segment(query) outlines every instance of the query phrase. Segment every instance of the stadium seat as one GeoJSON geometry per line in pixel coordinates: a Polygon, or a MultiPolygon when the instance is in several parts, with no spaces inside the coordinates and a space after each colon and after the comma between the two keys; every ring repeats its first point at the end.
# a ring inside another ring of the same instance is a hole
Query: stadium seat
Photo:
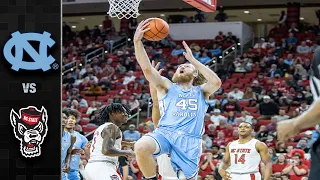
{"type": "Polygon", "coordinates": [[[255,107],[244,107],[244,110],[249,112],[252,113],[256,113],[257,112],[257,108],[255,107]]]}
{"type": "Polygon", "coordinates": [[[231,77],[233,78],[237,78],[240,79],[244,77],[244,73],[235,73],[234,74],[233,73],[231,77]]]}
{"type": "Polygon", "coordinates": [[[99,96],[97,97],[97,101],[102,101],[100,102],[107,101],[108,100],[110,96],[108,95],[104,96],[99,96]]]}
{"type": "Polygon", "coordinates": [[[85,113],[84,114],[86,113],[88,108],[80,108],[77,110],[81,113],[85,113]]]}
{"type": "Polygon", "coordinates": [[[249,101],[239,101],[238,104],[242,107],[247,107],[249,105],[249,101]]]}
{"type": "Polygon", "coordinates": [[[231,78],[233,79],[227,79],[226,83],[234,84],[235,83],[239,80],[235,78],[231,78]]]}
{"type": "Polygon", "coordinates": [[[252,79],[257,77],[257,73],[253,72],[255,73],[249,73],[245,74],[245,78],[251,78],[252,79]]]}
{"type": "Polygon", "coordinates": [[[79,123],[81,126],[87,125],[90,121],[91,120],[85,119],[81,119],[79,123]]]}
{"type": "Polygon", "coordinates": [[[272,122],[270,121],[272,120],[258,120],[258,125],[262,126],[260,125],[266,125],[272,122]]]}
{"type": "MultiPolygon", "coordinates": [[[[241,79],[240,80],[239,78],[238,83],[249,84],[251,81],[252,80],[246,77],[241,79]]],[[[251,85],[251,84],[250,83],[250,85],[251,85]]]]}

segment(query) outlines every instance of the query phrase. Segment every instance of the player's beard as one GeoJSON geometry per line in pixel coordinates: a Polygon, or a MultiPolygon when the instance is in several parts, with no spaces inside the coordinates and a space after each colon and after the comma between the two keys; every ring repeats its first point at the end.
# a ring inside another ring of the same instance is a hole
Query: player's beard
{"type": "Polygon", "coordinates": [[[176,72],[173,77],[172,80],[174,83],[186,83],[190,82],[193,78],[193,73],[179,74],[176,72]]]}

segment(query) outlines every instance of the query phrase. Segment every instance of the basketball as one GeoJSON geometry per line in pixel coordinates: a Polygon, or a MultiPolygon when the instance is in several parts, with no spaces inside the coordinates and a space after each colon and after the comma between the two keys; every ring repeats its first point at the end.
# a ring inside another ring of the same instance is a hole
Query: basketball
{"type": "Polygon", "coordinates": [[[169,33],[169,26],[167,22],[159,18],[151,18],[152,20],[148,23],[150,23],[148,27],[146,27],[151,29],[147,31],[144,34],[144,38],[150,41],[159,41],[165,38],[169,33]]]}

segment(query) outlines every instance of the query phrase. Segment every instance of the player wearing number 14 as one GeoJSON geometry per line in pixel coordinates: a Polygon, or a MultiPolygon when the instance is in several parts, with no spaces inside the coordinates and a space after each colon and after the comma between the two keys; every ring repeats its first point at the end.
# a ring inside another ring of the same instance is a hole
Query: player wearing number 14
{"type": "Polygon", "coordinates": [[[204,132],[204,116],[208,106],[206,100],[208,100],[210,95],[220,88],[221,81],[217,75],[209,68],[205,66],[193,57],[191,50],[185,42],[183,42],[185,50],[184,56],[191,64],[181,64],[176,71],[172,79],[173,82],[162,76],[152,66],[141,40],[143,36],[144,32],[148,30],[148,20],[140,23],[136,30],[134,42],[136,58],[146,78],[153,86],[156,90],[159,101],[159,108],[161,116],[158,125],[155,131],[144,136],[135,144],[135,151],[140,169],[146,179],[156,179],[156,165],[153,156],[157,156],[163,154],[170,154],[172,167],[178,175],[182,171],[186,179],[194,179],[198,173],[200,156],[202,152],[201,147],[201,137],[204,132]],[[193,86],[193,83],[198,76],[198,70],[208,82],[200,86],[193,86]]]}
{"type": "Polygon", "coordinates": [[[271,175],[272,169],[272,164],[268,153],[268,149],[266,145],[258,140],[252,138],[252,134],[253,130],[251,124],[245,122],[240,124],[238,128],[239,136],[239,140],[231,142],[227,146],[225,154],[219,170],[219,174],[221,175],[224,180],[261,180],[261,176],[259,171],[259,167],[261,160],[265,164],[265,168],[263,170],[264,180],[269,180],[271,175]]]}

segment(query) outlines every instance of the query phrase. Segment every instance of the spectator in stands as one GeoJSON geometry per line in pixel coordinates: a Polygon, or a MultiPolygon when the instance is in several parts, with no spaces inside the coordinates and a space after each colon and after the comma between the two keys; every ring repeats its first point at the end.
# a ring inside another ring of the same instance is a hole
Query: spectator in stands
{"type": "Polygon", "coordinates": [[[287,16],[285,11],[281,11],[281,15],[279,19],[279,23],[280,27],[285,27],[287,23],[287,16]]]}
{"type": "Polygon", "coordinates": [[[238,100],[242,100],[244,95],[244,93],[242,91],[241,92],[237,86],[234,86],[233,89],[234,90],[228,93],[228,97],[232,97],[231,96],[238,100]]]}
{"type": "Polygon", "coordinates": [[[232,125],[236,124],[236,120],[235,113],[233,111],[229,111],[228,113],[228,117],[224,120],[229,124],[233,124],[232,125]]]}
{"type": "Polygon", "coordinates": [[[259,83],[258,80],[254,80],[252,83],[251,87],[253,92],[257,93],[255,94],[260,94],[262,90],[262,88],[259,83]]]}
{"type": "Polygon", "coordinates": [[[103,91],[101,87],[99,86],[98,85],[96,82],[92,81],[91,84],[91,85],[87,92],[86,91],[86,95],[93,95],[95,96],[102,95],[103,91]]]}
{"type": "Polygon", "coordinates": [[[269,119],[273,116],[277,115],[279,111],[279,109],[278,105],[272,102],[271,101],[270,96],[264,96],[263,98],[263,102],[259,105],[259,109],[261,116],[257,118],[259,119],[257,120],[265,119],[269,119]]]}
{"type": "Polygon", "coordinates": [[[227,34],[225,42],[228,43],[236,43],[237,41],[237,37],[232,34],[232,32],[228,32],[228,36],[227,34]]]}
{"type": "Polygon", "coordinates": [[[134,176],[134,180],[140,180],[142,177],[142,173],[139,168],[138,164],[135,157],[134,156],[132,157],[128,157],[129,168],[130,168],[135,177],[134,176]]]}
{"type": "Polygon", "coordinates": [[[202,141],[205,145],[206,150],[207,149],[211,149],[212,145],[212,140],[207,134],[203,134],[202,137],[202,141]]]}
{"type": "Polygon", "coordinates": [[[311,49],[309,48],[311,47],[307,46],[305,41],[303,41],[302,40],[301,45],[300,44],[297,48],[297,53],[301,54],[305,54],[309,53],[311,49]]]}
{"type": "Polygon", "coordinates": [[[141,136],[139,132],[135,129],[135,125],[134,124],[130,124],[129,126],[129,130],[125,130],[123,133],[124,140],[127,141],[131,142],[132,141],[138,141],[136,140],[140,139],[141,136]]]}
{"type": "Polygon", "coordinates": [[[219,31],[217,37],[216,35],[215,39],[217,42],[221,42],[225,41],[226,36],[224,35],[222,31],[219,31]]]}
{"type": "Polygon", "coordinates": [[[242,121],[247,122],[251,124],[252,122],[253,116],[251,116],[249,112],[245,111],[241,111],[241,116],[238,118],[236,119],[242,119],[242,121]]]}
{"type": "Polygon", "coordinates": [[[284,142],[277,142],[275,150],[276,150],[276,153],[287,153],[286,148],[287,150],[286,143],[284,142]]]}
{"type": "Polygon", "coordinates": [[[139,101],[137,99],[136,100],[134,96],[131,96],[129,99],[128,104],[130,108],[130,110],[132,110],[136,109],[137,111],[137,109],[140,105],[139,101]]]}
{"type": "Polygon", "coordinates": [[[271,116],[271,122],[269,124],[268,123],[266,127],[268,132],[270,133],[274,133],[276,131],[277,119],[274,115],[272,118],[271,116]]]}
{"type": "Polygon", "coordinates": [[[91,72],[87,72],[88,75],[85,79],[88,81],[93,82],[97,84],[98,83],[98,79],[94,74],[92,71],[91,72]]]}
{"type": "Polygon", "coordinates": [[[289,46],[289,50],[291,47],[290,46],[293,46],[294,47],[298,42],[297,38],[293,36],[295,35],[293,33],[289,33],[289,37],[286,39],[287,43],[288,47],[289,46]]]}
{"type": "Polygon", "coordinates": [[[68,73],[66,77],[66,78],[63,79],[63,84],[74,84],[75,83],[75,79],[76,78],[72,77],[72,73],[68,73]]]}
{"type": "Polygon", "coordinates": [[[284,120],[287,120],[291,117],[287,115],[286,116],[286,111],[281,109],[279,111],[279,115],[273,117],[275,117],[278,123],[279,122],[284,120]]]}
{"type": "Polygon", "coordinates": [[[296,148],[301,149],[306,153],[308,153],[310,149],[310,147],[308,147],[308,143],[309,145],[308,140],[307,138],[303,138],[301,139],[300,139],[296,147],[296,148]]]}
{"type": "Polygon", "coordinates": [[[296,64],[295,66],[295,70],[294,75],[295,79],[301,79],[303,75],[304,76],[308,74],[306,70],[307,69],[303,69],[305,68],[300,64],[296,64]]]}
{"type": "Polygon", "coordinates": [[[90,114],[89,115],[93,113],[93,112],[97,110],[97,108],[96,101],[91,101],[90,103],[90,107],[87,109],[86,114],[90,114]]]}
{"type": "Polygon", "coordinates": [[[128,71],[127,75],[124,77],[123,81],[123,85],[127,85],[131,82],[134,82],[136,78],[133,73],[133,71],[128,71]]]}
{"type": "MultiPolygon", "coordinates": [[[[225,145],[224,146],[226,145],[225,133],[223,131],[219,131],[217,134],[217,137],[213,139],[213,144],[215,144],[219,146],[225,145]]],[[[217,128],[216,130],[218,130],[218,127],[221,126],[221,122],[220,124],[217,128]]]]}
{"type": "Polygon", "coordinates": [[[271,68],[268,73],[267,76],[268,77],[274,78],[276,74],[280,74],[281,76],[282,72],[278,69],[276,64],[272,64],[271,67],[271,68]]]}
{"type": "Polygon", "coordinates": [[[86,99],[83,98],[83,96],[79,96],[78,100],[79,104],[79,107],[82,108],[88,108],[88,104],[86,99]]]}
{"type": "Polygon", "coordinates": [[[288,65],[288,66],[292,66],[294,63],[293,55],[292,54],[288,54],[287,57],[286,61],[285,59],[284,62],[284,63],[288,65]]]}
{"type": "Polygon", "coordinates": [[[310,48],[310,52],[313,53],[314,53],[314,51],[318,48],[318,44],[317,43],[313,43],[313,44],[310,48]]]}
{"type": "Polygon", "coordinates": [[[262,125],[261,125],[258,132],[257,131],[256,137],[258,140],[263,141],[267,140],[268,134],[268,130],[267,132],[266,126],[262,125]]]}
{"type": "Polygon", "coordinates": [[[312,131],[312,138],[315,142],[317,140],[320,135],[320,125],[317,125],[315,130],[312,131]]]}
{"type": "Polygon", "coordinates": [[[290,29],[287,31],[290,33],[295,33],[293,34],[299,33],[299,29],[297,28],[297,24],[296,23],[292,23],[290,29]]]}
{"type": "Polygon", "coordinates": [[[294,155],[292,158],[292,162],[289,164],[283,169],[282,174],[285,174],[290,176],[290,180],[299,180],[303,177],[307,176],[309,169],[306,165],[302,164],[302,161],[301,156],[297,155],[294,155]]]}
{"type": "Polygon", "coordinates": [[[276,152],[274,148],[273,147],[269,147],[268,144],[268,142],[266,142],[266,143],[269,148],[268,149],[268,153],[270,156],[273,163],[276,162],[277,158],[276,152]]]}
{"type": "Polygon", "coordinates": [[[299,115],[308,110],[309,106],[306,101],[301,101],[301,106],[296,109],[295,112],[296,110],[299,115]]]}
{"type": "Polygon", "coordinates": [[[129,36],[132,37],[133,37],[136,27],[137,29],[138,23],[136,18],[132,18],[129,23],[129,27],[128,25],[129,31],[129,36]]]}
{"type": "Polygon", "coordinates": [[[208,134],[209,137],[214,138],[216,134],[216,129],[214,124],[210,124],[206,127],[208,127],[205,132],[207,134],[208,134]]]}
{"type": "MultiPolygon", "coordinates": [[[[276,140],[273,134],[268,134],[267,139],[265,141],[266,145],[271,148],[272,148],[272,154],[275,155],[276,153],[274,149],[276,145],[276,140]]],[[[275,159],[273,159],[273,162],[276,160],[276,157],[272,157],[275,158],[275,159]]]]}
{"type": "Polygon", "coordinates": [[[211,60],[212,59],[208,56],[207,52],[204,51],[200,57],[199,56],[198,61],[205,65],[209,63],[211,60]]]}
{"type": "Polygon", "coordinates": [[[73,100],[72,100],[70,108],[72,109],[76,109],[80,108],[78,101],[75,99],[73,100]]]}
{"type": "Polygon", "coordinates": [[[253,100],[257,100],[256,94],[253,90],[253,88],[249,87],[248,86],[245,90],[245,92],[243,96],[243,100],[249,100],[251,102],[253,100]]]}
{"type": "Polygon", "coordinates": [[[202,162],[200,162],[201,174],[200,172],[201,177],[204,177],[209,174],[215,171],[217,163],[217,160],[215,159],[213,159],[213,155],[212,152],[206,152],[206,156],[204,158],[202,162]]]}
{"type": "Polygon", "coordinates": [[[232,96],[231,95],[228,99],[228,102],[227,103],[223,105],[222,109],[223,113],[224,111],[227,112],[233,111],[240,112],[241,110],[241,106],[238,104],[236,99],[232,96]]]}
{"type": "Polygon", "coordinates": [[[184,50],[185,49],[182,49],[180,45],[177,45],[175,49],[172,50],[171,55],[174,56],[178,56],[183,54],[184,50]]]}
{"type": "Polygon", "coordinates": [[[272,176],[275,177],[281,177],[283,169],[287,166],[287,162],[284,155],[283,154],[279,154],[276,161],[272,166],[272,174],[273,172],[272,176]]]}
{"type": "Polygon", "coordinates": [[[105,16],[105,19],[102,24],[103,24],[103,30],[107,32],[111,30],[112,27],[114,27],[114,25],[111,19],[109,19],[109,16],[105,16]]]}
{"type": "Polygon", "coordinates": [[[212,56],[213,57],[217,57],[221,54],[221,50],[218,44],[216,43],[215,43],[212,48],[212,49],[209,50],[209,51],[212,56]]]}
{"type": "Polygon", "coordinates": [[[228,18],[227,14],[225,13],[223,8],[221,8],[220,7],[219,12],[215,17],[215,20],[218,22],[225,22],[228,18]]]}
{"type": "Polygon", "coordinates": [[[214,109],[213,114],[210,118],[211,122],[213,122],[215,126],[218,126],[220,122],[220,120],[225,120],[225,117],[221,115],[221,113],[220,109],[214,109]]]}
{"type": "Polygon", "coordinates": [[[309,130],[305,132],[305,137],[306,135],[305,139],[306,138],[308,142],[307,147],[311,148],[313,144],[315,141],[312,137],[312,133],[313,134],[311,130],[309,130]]]}

